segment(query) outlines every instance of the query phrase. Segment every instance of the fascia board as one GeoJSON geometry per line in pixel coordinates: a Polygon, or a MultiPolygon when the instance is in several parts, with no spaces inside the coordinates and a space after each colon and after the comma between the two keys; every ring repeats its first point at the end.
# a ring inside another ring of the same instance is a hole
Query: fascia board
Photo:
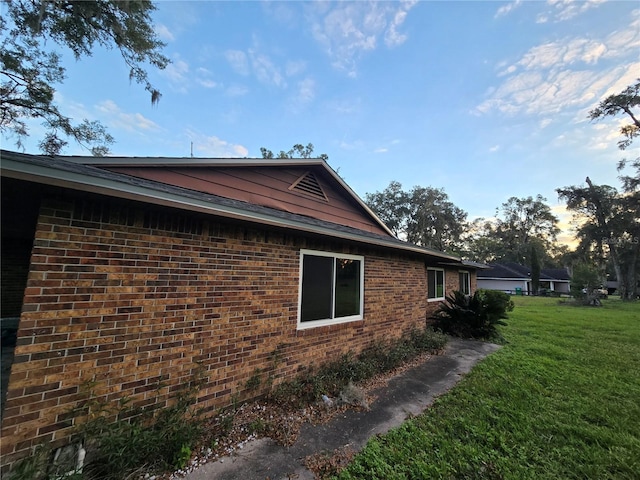
{"type": "Polygon", "coordinates": [[[524,281],[529,281],[532,279],[523,277],[519,278],[511,277],[492,277],[478,276],[477,279],[480,280],[489,280],[510,281],[519,281],[517,282],[524,281]]]}
{"type": "Polygon", "coordinates": [[[217,167],[268,166],[301,166],[320,165],[324,162],[320,159],[302,159],[298,158],[288,159],[231,158],[203,158],[181,157],[103,157],[65,156],[58,159],[73,163],[98,167],[202,167],[213,166],[217,167]]]}
{"type": "Polygon", "coordinates": [[[460,261],[457,257],[451,256],[409,244],[400,246],[395,242],[372,238],[335,230],[326,227],[306,224],[292,220],[278,218],[229,206],[217,205],[206,201],[182,196],[175,193],[159,191],[145,186],[134,185],[94,176],[61,170],[47,166],[30,164],[2,158],[2,175],[11,178],[78,190],[187,210],[255,223],[284,228],[372,245],[411,252],[447,260],[460,261]]]}

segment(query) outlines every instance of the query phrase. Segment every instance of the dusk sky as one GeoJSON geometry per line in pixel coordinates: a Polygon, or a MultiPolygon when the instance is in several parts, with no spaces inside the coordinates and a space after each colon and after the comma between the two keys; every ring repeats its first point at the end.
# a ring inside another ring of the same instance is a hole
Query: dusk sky
{"type": "MultiPolygon", "coordinates": [[[[622,117],[596,123],[587,120],[588,111],[609,94],[617,93],[640,77],[640,5],[637,1],[573,0],[519,1],[509,2],[478,1],[330,2],[267,2],[159,1],[154,16],[156,30],[167,46],[164,52],[173,62],[165,71],[149,70],[151,82],[164,94],[156,107],[140,85],[129,82],[127,68],[116,50],[96,50],[93,57],[76,62],[69,52],[63,52],[68,79],[57,89],[62,111],[77,119],[101,120],[116,139],[111,154],[129,156],[189,156],[192,142],[195,157],[260,157],[260,146],[274,151],[289,150],[295,143],[313,143],[316,154],[327,153],[330,164],[360,196],[382,190],[394,179],[407,190],[416,185],[443,188],[454,204],[468,212],[469,218],[494,216],[496,207],[512,196],[523,197],[542,194],[557,214],[563,213],[555,188],[583,183],[587,175],[596,183],[619,187],[617,160],[640,156],[639,143],[625,153],[616,149],[622,117]]],[[[40,127],[35,125],[25,146],[28,153],[36,153],[40,127]]],[[[90,154],[71,143],[64,154],[90,154]]],[[[3,148],[15,149],[12,139],[2,137],[3,148]]]]}

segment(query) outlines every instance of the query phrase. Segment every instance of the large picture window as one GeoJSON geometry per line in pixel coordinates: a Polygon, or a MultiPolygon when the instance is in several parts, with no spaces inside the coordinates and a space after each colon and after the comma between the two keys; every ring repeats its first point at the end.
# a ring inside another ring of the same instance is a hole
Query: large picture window
{"type": "Polygon", "coordinates": [[[299,311],[299,328],[305,328],[363,319],[363,293],[364,257],[351,255],[305,250],[301,250],[301,289],[299,311]]]}
{"type": "Polygon", "coordinates": [[[445,298],[444,275],[444,270],[440,269],[428,269],[427,272],[428,300],[442,300],[445,298]]]}

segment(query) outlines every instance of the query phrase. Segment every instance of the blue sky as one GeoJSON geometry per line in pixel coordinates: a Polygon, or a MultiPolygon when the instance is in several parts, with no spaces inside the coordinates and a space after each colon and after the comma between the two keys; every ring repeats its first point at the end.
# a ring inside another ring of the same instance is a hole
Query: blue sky
{"type": "MultiPolygon", "coordinates": [[[[638,156],[638,150],[624,153],[616,148],[621,118],[599,123],[589,122],[587,112],[606,96],[620,91],[640,76],[640,3],[629,1],[516,1],[510,2],[479,1],[333,2],[266,2],[160,1],[154,17],[158,34],[167,44],[165,52],[173,63],[164,71],[150,70],[151,82],[164,94],[156,107],[142,87],[128,81],[128,71],[116,51],[96,50],[93,57],[76,62],[68,52],[64,54],[67,78],[56,94],[64,112],[78,119],[101,120],[116,139],[111,151],[115,155],[148,156],[189,156],[192,141],[194,157],[260,157],[260,146],[276,152],[290,149],[295,143],[313,143],[316,153],[327,153],[330,164],[360,196],[384,189],[394,179],[408,189],[416,185],[443,188],[454,204],[468,212],[469,218],[493,216],[497,207],[511,197],[543,195],[557,214],[563,213],[554,188],[583,183],[587,174],[594,182],[618,186],[616,163],[621,158],[638,156]]],[[[78,147],[69,144],[66,154],[87,154],[78,147]]],[[[26,151],[37,153],[36,140],[26,142],[26,151]]],[[[11,139],[3,139],[3,148],[12,148],[11,139]]]]}

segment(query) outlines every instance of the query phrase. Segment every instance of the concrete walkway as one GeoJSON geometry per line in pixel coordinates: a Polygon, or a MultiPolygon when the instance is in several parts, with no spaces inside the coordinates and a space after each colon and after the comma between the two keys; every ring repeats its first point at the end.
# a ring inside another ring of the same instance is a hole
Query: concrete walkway
{"type": "Polygon", "coordinates": [[[372,436],[384,433],[401,424],[410,416],[417,415],[424,411],[436,397],[450,389],[479,361],[500,347],[496,345],[468,340],[450,339],[444,355],[434,356],[427,361],[391,379],[367,411],[347,411],[335,417],[326,424],[316,425],[307,424],[303,425],[296,443],[289,447],[280,446],[270,439],[265,438],[252,441],[231,456],[217,459],[200,467],[184,478],[191,480],[286,480],[290,479],[313,480],[314,474],[304,467],[304,458],[319,452],[332,452],[336,449],[348,446],[351,450],[360,451],[372,436]]]}

